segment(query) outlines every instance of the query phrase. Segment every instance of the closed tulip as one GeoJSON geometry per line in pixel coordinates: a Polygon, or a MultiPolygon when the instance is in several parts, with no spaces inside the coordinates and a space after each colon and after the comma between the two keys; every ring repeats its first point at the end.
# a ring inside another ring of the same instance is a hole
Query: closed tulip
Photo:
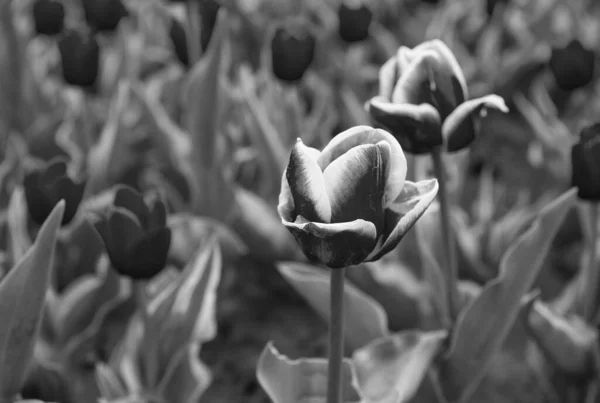
{"type": "Polygon", "coordinates": [[[115,31],[122,18],[128,15],[128,12],[123,3],[122,0],[81,0],[83,8],[85,20],[92,29],[101,32],[110,32],[115,31]]]}
{"type": "Polygon", "coordinates": [[[572,172],[572,185],[578,189],[578,197],[582,199],[596,202],[600,202],[600,122],[585,128],[581,132],[579,142],[574,145],[571,152],[572,172]]]}
{"type": "Polygon", "coordinates": [[[187,39],[187,35],[184,26],[176,18],[172,18],[170,23],[169,34],[173,47],[175,54],[182,64],[187,67],[189,66],[189,60],[187,39]]]}
{"type": "Polygon", "coordinates": [[[96,38],[91,34],[78,31],[71,31],[60,38],[58,46],[61,58],[63,78],[67,84],[90,89],[95,87],[99,71],[100,49],[96,38]]]}
{"type": "Polygon", "coordinates": [[[111,262],[116,271],[133,279],[148,279],[153,277],[163,269],[166,263],[171,241],[171,230],[166,225],[166,210],[165,205],[161,200],[157,199],[148,207],[141,194],[126,186],[121,186],[117,189],[113,205],[109,209],[106,215],[95,223],[95,227],[102,239],[111,262]]]}
{"type": "Polygon", "coordinates": [[[400,144],[386,131],[365,126],[357,126],[339,134],[321,151],[305,146],[299,139],[292,150],[288,166],[283,176],[278,208],[283,223],[293,235],[307,257],[331,268],[339,268],[379,259],[396,247],[400,240],[427,208],[437,193],[438,185],[436,179],[414,183],[405,180],[407,164],[400,144]]]}
{"type": "Polygon", "coordinates": [[[274,75],[279,79],[286,82],[295,82],[300,80],[312,62],[315,54],[316,40],[313,34],[306,28],[302,26],[296,26],[292,27],[281,27],[277,28],[271,42],[272,70],[274,75]]]}
{"type": "Polygon", "coordinates": [[[593,79],[595,63],[595,57],[594,52],[585,48],[580,41],[574,39],[568,45],[562,48],[553,48],[549,63],[549,67],[555,79],[557,86],[564,91],[571,91],[589,84],[593,79]]]}
{"type": "Polygon", "coordinates": [[[342,40],[351,43],[362,41],[369,37],[369,30],[373,17],[373,12],[369,7],[360,1],[351,3],[345,1],[340,4],[338,11],[338,17],[339,23],[338,28],[338,32],[342,40]]]}
{"type": "Polygon", "coordinates": [[[65,210],[62,221],[63,226],[70,223],[74,217],[82,200],[85,183],[84,179],[77,179],[71,176],[67,172],[67,163],[65,159],[57,158],[52,160],[40,168],[33,170],[25,175],[24,182],[24,187],[27,206],[29,215],[34,222],[40,225],[44,222],[58,202],[65,199],[65,210]]]}
{"type": "Polygon", "coordinates": [[[34,25],[36,33],[51,36],[59,34],[63,30],[65,14],[64,6],[59,0],[36,0],[33,4],[32,9],[32,13],[34,21],[34,25]]]}
{"type": "Polygon", "coordinates": [[[445,145],[447,151],[451,152],[458,151],[468,146],[475,139],[474,115],[481,112],[482,108],[495,108],[506,112],[507,108],[502,98],[496,95],[489,95],[469,101],[466,82],[462,71],[455,57],[449,48],[440,40],[431,40],[423,43],[412,49],[403,47],[381,67],[379,77],[379,94],[366,104],[374,123],[388,130],[400,143],[405,151],[415,154],[429,153],[437,146],[445,145]]]}

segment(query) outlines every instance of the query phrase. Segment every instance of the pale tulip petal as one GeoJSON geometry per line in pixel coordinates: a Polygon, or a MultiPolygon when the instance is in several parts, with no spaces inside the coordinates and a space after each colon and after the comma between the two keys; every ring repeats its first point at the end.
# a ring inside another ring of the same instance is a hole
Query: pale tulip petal
{"type": "Polygon", "coordinates": [[[407,171],[407,163],[402,148],[396,139],[389,133],[383,130],[374,128],[367,126],[358,126],[347,130],[335,136],[323,150],[320,155],[318,161],[321,169],[325,170],[330,163],[354,147],[364,144],[376,144],[382,141],[386,141],[390,146],[389,172],[387,175],[383,205],[386,206],[393,202],[400,193],[403,187],[407,171]]]}
{"type": "Polygon", "coordinates": [[[294,214],[301,215],[312,221],[321,222],[329,222],[331,218],[331,209],[326,190],[322,171],[314,157],[314,153],[310,148],[305,146],[299,138],[291,153],[288,167],[285,174],[294,203],[294,214]]]}
{"type": "Polygon", "coordinates": [[[367,144],[356,146],[332,162],[325,170],[323,174],[331,206],[331,219],[333,223],[347,222],[357,219],[361,219],[374,223],[377,230],[381,231],[383,224],[383,198],[385,187],[385,179],[391,152],[389,144],[384,140],[375,145],[367,144]]]}
{"type": "Polygon", "coordinates": [[[432,83],[435,66],[441,63],[440,56],[433,51],[426,51],[419,54],[402,73],[397,82],[393,92],[391,100],[396,104],[402,104],[406,103],[413,104],[419,104],[426,103],[433,104],[432,93],[432,83]]]}
{"type": "Polygon", "coordinates": [[[394,88],[399,76],[397,62],[396,57],[392,57],[381,66],[379,73],[379,95],[388,100],[391,100],[394,88]]]}

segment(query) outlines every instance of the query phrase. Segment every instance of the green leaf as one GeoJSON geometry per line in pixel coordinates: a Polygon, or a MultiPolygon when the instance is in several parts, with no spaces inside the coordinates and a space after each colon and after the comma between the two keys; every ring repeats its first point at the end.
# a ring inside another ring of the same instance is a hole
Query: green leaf
{"type": "MultiPolygon", "coordinates": [[[[350,283],[346,281],[344,301],[345,331],[346,339],[350,347],[354,349],[361,347],[374,340],[387,335],[387,317],[384,310],[377,302],[350,283]]],[[[330,316],[330,282],[328,269],[320,269],[307,264],[290,262],[278,263],[278,270],[324,319],[329,320],[330,316]]]]}
{"type": "Polygon", "coordinates": [[[450,350],[443,363],[441,377],[447,398],[454,401],[467,402],[478,387],[493,357],[503,344],[519,313],[521,300],[530,289],[541,269],[553,239],[563,219],[576,200],[576,191],[572,189],[553,201],[542,210],[530,227],[508,250],[502,260],[499,276],[488,283],[479,295],[459,316],[452,335],[452,344],[450,350]]]}
{"type": "Polygon", "coordinates": [[[356,376],[355,387],[368,402],[377,402],[388,401],[398,403],[408,402],[417,392],[433,361],[441,350],[443,344],[447,338],[448,332],[444,330],[425,332],[416,330],[398,333],[375,340],[353,354],[353,360],[356,376]]]}
{"type": "Polygon", "coordinates": [[[16,262],[20,260],[31,246],[32,242],[29,236],[27,225],[28,220],[27,207],[24,191],[22,187],[18,185],[13,191],[8,208],[8,226],[12,258],[12,262],[16,262]]]}
{"type": "MultiPolygon", "coordinates": [[[[293,361],[278,352],[271,342],[264,348],[257,365],[257,379],[273,403],[288,403],[325,402],[327,391],[327,360],[323,358],[301,358],[293,361]]],[[[344,403],[363,403],[352,385],[352,375],[351,360],[345,359],[343,364],[342,376],[344,403]]]]}
{"type": "Polygon", "coordinates": [[[46,294],[49,285],[56,240],[66,204],[62,200],[55,207],[41,228],[33,245],[10,272],[6,275],[0,284],[0,317],[2,321],[0,328],[0,399],[11,398],[19,393],[26,375],[26,371],[33,353],[40,326],[46,294]]]}

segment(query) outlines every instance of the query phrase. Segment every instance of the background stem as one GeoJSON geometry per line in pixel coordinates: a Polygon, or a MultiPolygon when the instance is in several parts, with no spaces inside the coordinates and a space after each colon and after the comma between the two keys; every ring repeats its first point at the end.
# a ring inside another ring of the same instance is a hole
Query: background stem
{"type": "Polygon", "coordinates": [[[188,48],[189,66],[193,67],[200,57],[200,32],[198,23],[199,17],[199,5],[197,4],[197,0],[187,0],[186,5],[187,18],[188,24],[187,23],[188,31],[187,29],[188,39],[188,48]]]}
{"type": "Polygon", "coordinates": [[[454,241],[450,221],[450,209],[446,186],[447,182],[446,173],[443,166],[441,147],[435,147],[431,154],[433,161],[434,171],[439,183],[438,199],[440,203],[440,216],[444,246],[444,253],[445,259],[444,264],[449,313],[452,320],[456,319],[459,309],[457,295],[457,287],[458,275],[454,241]]]}
{"type": "Polygon", "coordinates": [[[590,203],[590,213],[589,218],[591,222],[591,227],[590,240],[587,263],[580,278],[581,282],[581,297],[583,301],[583,317],[590,320],[595,317],[598,298],[598,293],[600,290],[600,274],[598,271],[596,256],[597,252],[598,226],[598,203],[590,203]]]}
{"type": "Polygon", "coordinates": [[[344,350],[344,315],[343,311],[345,268],[339,269],[330,269],[330,307],[331,311],[329,331],[329,344],[328,377],[327,403],[342,403],[342,385],[341,381],[343,356],[344,350]]]}

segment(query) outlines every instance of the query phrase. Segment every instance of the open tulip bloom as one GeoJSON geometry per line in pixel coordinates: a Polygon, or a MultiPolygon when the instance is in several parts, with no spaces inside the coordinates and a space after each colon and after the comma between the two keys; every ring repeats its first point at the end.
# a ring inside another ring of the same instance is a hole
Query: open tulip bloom
{"type": "Polygon", "coordinates": [[[283,176],[278,211],[284,224],[292,233],[308,258],[322,263],[331,268],[341,268],[367,261],[377,260],[395,248],[403,236],[430,205],[437,192],[438,184],[436,179],[426,180],[415,183],[406,181],[407,165],[402,148],[396,139],[386,131],[366,126],[358,126],[340,133],[321,151],[305,146],[299,138],[292,151],[288,166],[283,176]]]}
{"type": "Polygon", "coordinates": [[[423,43],[412,49],[402,46],[398,52],[381,67],[379,77],[379,95],[368,101],[367,108],[374,122],[378,125],[390,131],[406,151],[413,154],[423,154],[431,152],[433,148],[445,144],[448,152],[458,151],[468,146],[475,139],[475,130],[473,116],[485,108],[496,108],[506,113],[508,110],[502,98],[496,95],[489,95],[469,101],[466,82],[462,71],[455,57],[449,48],[440,40],[431,40],[423,43]]]}

